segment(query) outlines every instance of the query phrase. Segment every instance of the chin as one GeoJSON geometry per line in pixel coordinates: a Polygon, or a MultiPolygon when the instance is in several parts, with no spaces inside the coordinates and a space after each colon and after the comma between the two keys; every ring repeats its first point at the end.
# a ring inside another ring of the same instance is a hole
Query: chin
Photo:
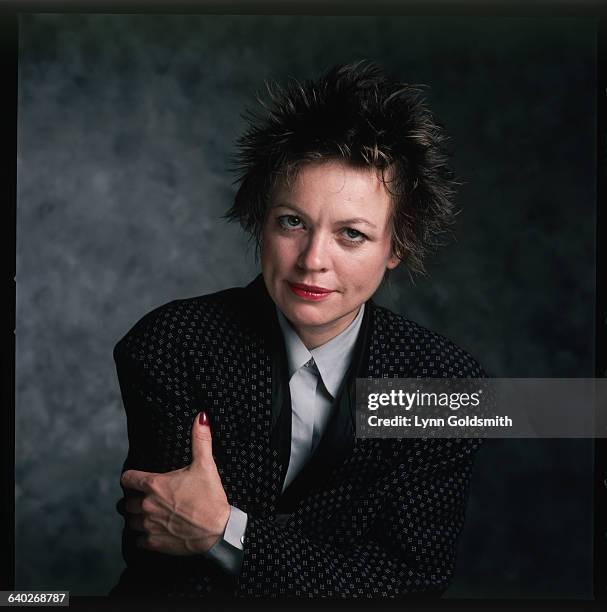
{"type": "Polygon", "coordinates": [[[319,311],[310,311],[310,306],[306,305],[301,305],[292,305],[284,311],[285,316],[289,319],[292,324],[303,326],[317,326],[326,324],[328,318],[326,314],[319,311]]]}

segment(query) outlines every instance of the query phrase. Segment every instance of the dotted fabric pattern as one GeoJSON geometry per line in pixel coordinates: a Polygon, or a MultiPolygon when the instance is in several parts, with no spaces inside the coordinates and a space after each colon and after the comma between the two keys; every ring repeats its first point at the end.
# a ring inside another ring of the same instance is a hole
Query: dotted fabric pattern
{"type": "MultiPolygon", "coordinates": [[[[180,598],[395,598],[418,594],[440,596],[453,574],[457,541],[462,525],[473,458],[480,443],[478,439],[354,439],[346,459],[329,468],[321,483],[305,494],[287,520],[277,520],[282,468],[279,453],[269,442],[272,419],[272,346],[255,310],[260,277],[248,287],[231,289],[207,296],[171,302],[147,314],[116,346],[114,353],[128,424],[129,452],[123,468],[162,472],[179,469],[191,463],[190,430],[196,414],[204,408],[210,416],[215,459],[229,502],[249,514],[241,574],[237,578],[226,575],[204,556],[176,557],[138,549],[132,531],[123,529],[123,555],[128,566],[111,595],[148,594],[180,598]]],[[[369,301],[370,330],[365,374],[371,378],[414,377],[425,378],[485,376],[475,359],[448,340],[369,301]]]]}

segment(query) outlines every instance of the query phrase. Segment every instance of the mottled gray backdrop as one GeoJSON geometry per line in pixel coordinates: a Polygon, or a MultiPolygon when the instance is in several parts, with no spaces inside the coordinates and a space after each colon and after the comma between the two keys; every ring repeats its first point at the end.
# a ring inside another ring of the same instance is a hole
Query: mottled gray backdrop
{"type": "MultiPolygon", "coordinates": [[[[473,353],[493,375],[505,377],[593,376],[595,169],[595,25],[592,20],[392,17],[25,15],[20,18],[17,245],[16,568],[18,589],[70,589],[73,594],[103,594],[115,583],[121,569],[119,517],[113,507],[121,492],[117,481],[127,448],[126,425],[112,359],[113,344],[147,311],[167,301],[249,282],[257,268],[239,229],[220,220],[235,192],[226,166],[243,123],[240,113],[267,79],[308,78],[337,62],[374,58],[407,81],[430,84],[427,98],[453,137],[457,171],[462,179],[458,238],[430,263],[429,276],[412,285],[402,270],[381,293],[380,302],[449,337],[473,353]]],[[[590,594],[592,545],[592,445],[587,441],[493,441],[479,453],[457,573],[448,596],[578,597],[590,594]]]]}

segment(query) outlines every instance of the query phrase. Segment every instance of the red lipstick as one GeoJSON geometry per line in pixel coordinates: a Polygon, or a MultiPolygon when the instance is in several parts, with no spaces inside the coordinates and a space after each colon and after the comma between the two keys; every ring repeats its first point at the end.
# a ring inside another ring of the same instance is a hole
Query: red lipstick
{"type": "Polygon", "coordinates": [[[294,283],[287,281],[290,288],[294,294],[301,298],[312,301],[318,301],[324,299],[330,295],[334,291],[322,287],[298,283],[294,283]]]}

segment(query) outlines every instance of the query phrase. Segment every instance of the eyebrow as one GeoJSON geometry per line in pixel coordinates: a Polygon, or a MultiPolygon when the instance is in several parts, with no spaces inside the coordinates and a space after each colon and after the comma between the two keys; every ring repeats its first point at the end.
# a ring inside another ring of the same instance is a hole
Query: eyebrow
{"type": "MultiPolygon", "coordinates": [[[[377,226],[366,219],[358,217],[352,218],[336,221],[336,224],[342,225],[342,224],[346,225],[361,224],[366,225],[374,229],[377,229],[377,226]]],[[[287,208],[292,210],[296,212],[303,217],[307,217],[307,215],[296,206],[292,204],[286,203],[279,203],[271,206],[271,209],[280,208],[287,208]]]]}

